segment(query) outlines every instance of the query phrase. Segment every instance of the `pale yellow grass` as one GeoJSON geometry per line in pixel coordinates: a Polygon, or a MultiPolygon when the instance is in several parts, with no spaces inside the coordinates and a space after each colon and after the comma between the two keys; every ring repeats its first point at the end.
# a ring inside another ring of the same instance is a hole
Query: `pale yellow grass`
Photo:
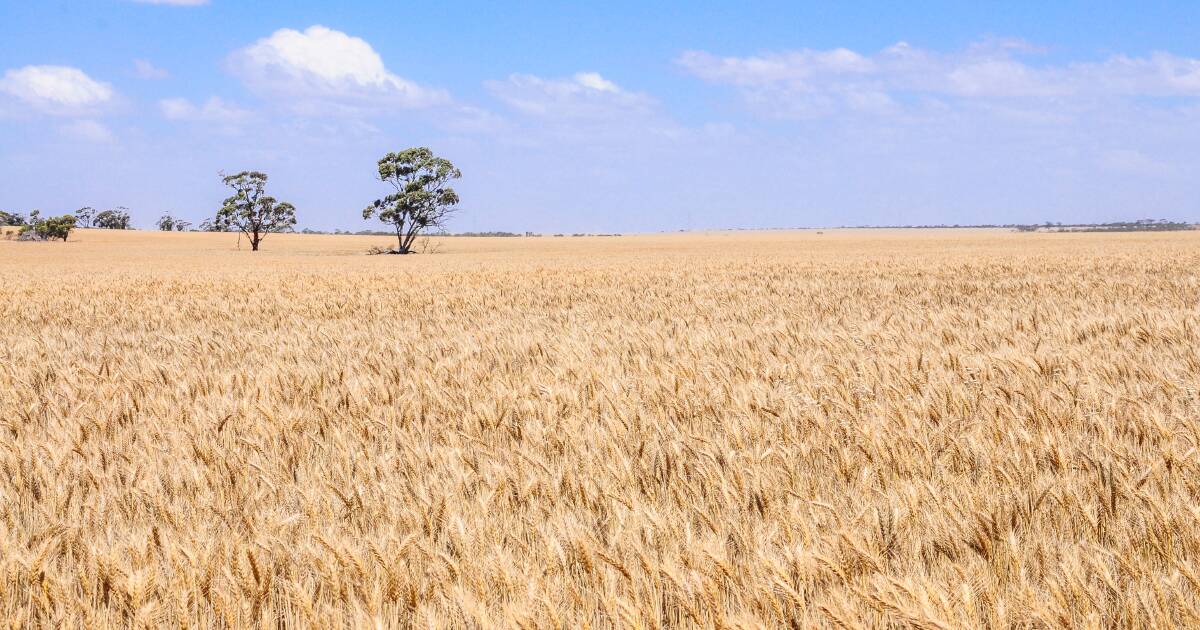
{"type": "Polygon", "coordinates": [[[444,239],[437,255],[363,257],[386,237],[269,236],[262,252],[236,251],[233,235],[81,231],[65,243],[0,243],[0,617],[14,627],[798,627],[965,628],[1183,627],[1200,625],[1200,279],[1200,233],[1107,235],[948,231],[850,231],[537,239],[444,239]]]}

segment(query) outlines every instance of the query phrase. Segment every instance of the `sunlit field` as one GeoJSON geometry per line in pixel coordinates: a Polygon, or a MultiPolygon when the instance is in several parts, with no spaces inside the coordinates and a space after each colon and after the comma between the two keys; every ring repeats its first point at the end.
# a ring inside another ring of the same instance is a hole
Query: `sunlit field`
{"type": "Polygon", "coordinates": [[[12,627],[619,627],[1134,628],[1200,626],[1200,234],[1021,234],[1004,231],[815,231],[602,237],[437,239],[419,256],[364,256],[388,237],[270,235],[255,254],[234,235],[76,230],[67,243],[0,242],[0,614],[12,627]]]}

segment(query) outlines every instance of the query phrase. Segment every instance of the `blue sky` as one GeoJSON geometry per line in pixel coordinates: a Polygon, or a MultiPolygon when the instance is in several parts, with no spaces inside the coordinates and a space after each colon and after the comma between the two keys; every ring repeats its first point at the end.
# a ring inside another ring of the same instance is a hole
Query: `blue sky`
{"type": "Polygon", "coordinates": [[[387,191],[372,176],[374,161],[387,151],[425,144],[463,169],[462,209],[453,230],[622,231],[834,225],[1089,221],[1158,217],[1200,220],[1200,4],[1163,2],[1124,3],[914,2],[565,3],[239,2],[228,0],[0,2],[0,209],[53,212],[126,205],[143,228],[164,212],[197,221],[212,215],[224,195],[217,171],[265,170],[274,194],[297,205],[301,227],[364,229],[360,208],[387,191]]]}

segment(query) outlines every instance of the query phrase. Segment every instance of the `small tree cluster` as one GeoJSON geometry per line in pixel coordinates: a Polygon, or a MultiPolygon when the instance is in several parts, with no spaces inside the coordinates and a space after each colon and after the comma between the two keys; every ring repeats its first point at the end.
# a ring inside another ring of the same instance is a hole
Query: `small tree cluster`
{"type": "Polygon", "coordinates": [[[123,230],[131,229],[131,219],[127,208],[123,207],[104,211],[97,213],[93,220],[93,224],[96,228],[123,230]]]}
{"type": "MultiPolygon", "coordinates": [[[[461,172],[448,160],[435,156],[429,148],[419,147],[388,154],[377,162],[378,178],[394,187],[393,193],[368,205],[362,213],[364,219],[375,217],[390,227],[397,237],[397,247],[392,253],[406,254],[412,252],[414,242],[421,233],[434,228],[443,228],[445,222],[457,209],[459,197],[449,183],[461,177],[461,172]]],[[[279,201],[265,192],[268,176],[259,171],[243,171],[229,176],[221,174],[223,183],[233,189],[233,194],[226,198],[214,218],[201,221],[199,229],[206,232],[240,232],[248,236],[252,251],[257,251],[267,234],[291,231],[297,222],[293,204],[279,201]]],[[[94,208],[85,205],[72,215],[41,219],[38,211],[32,211],[28,220],[20,214],[0,211],[0,226],[25,226],[22,233],[49,239],[66,239],[71,229],[78,226],[125,230],[133,228],[128,208],[122,207],[97,212],[94,208]]],[[[191,226],[190,222],[164,215],[155,223],[160,231],[185,231],[191,226]]]]}
{"type": "Polygon", "coordinates": [[[227,226],[218,225],[216,221],[212,219],[205,219],[200,222],[198,229],[201,232],[228,232],[227,226]]]}
{"type": "Polygon", "coordinates": [[[0,226],[21,226],[25,225],[26,221],[25,217],[18,213],[12,213],[4,211],[0,211],[0,226]]]}
{"type": "Polygon", "coordinates": [[[22,226],[21,235],[34,235],[37,240],[53,240],[58,239],[66,241],[70,232],[76,226],[76,218],[72,215],[64,215],[57,217],[49,217],[45,219],[41,219],[38,211],[34,211],[26,225],[22,226]]]}
{"type": "Polygon", "coordinates": [[[160,231],[186,231],[187,228],[191,226],[191,222],[180,219],[176,219],[169,215],[164,215],[155,223],[160,231]]]}

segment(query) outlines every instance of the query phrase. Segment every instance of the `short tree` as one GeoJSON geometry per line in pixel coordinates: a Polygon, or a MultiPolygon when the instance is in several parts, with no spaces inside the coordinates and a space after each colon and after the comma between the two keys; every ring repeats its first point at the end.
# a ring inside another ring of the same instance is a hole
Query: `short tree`
{"type": "Polygon", "coordinates": [[[206,219],[201,221],[198,227],[198,231],[203,232],[229,232],[233,230],[227,226],[222,226],[217,224],[214,219],[206,219]]]}
{"type": "Polygon", "coordinates": [[[75,212],[75,216],[77,220],[77,226],[86,228],[92,226],[92,221],[95,214],[95,209],[89,206],[85,206],[75,212]]]}
{"type": "Polygon", "coordinates": [[[33,233],[40,239],[50,240],[59,239],[66,241],[70,232],[75,227],[76,219],[73,215],[63,215],[59,217],[52,217],[44,219],[36,218],[22,228],[22,233],[33,233]]]}
{"type": "Polygon", "coordinates": [[[180,219],[176,219],[169,215],[164,215],[156,221],[156,225],[160,231],[185,231],[191,224],[190,222],[180,219]]]}
{"type": "Polygon", "coordinates": [[[396,192],[381,199],[376,200],[362,211],[364,220],[377,215],[380,221],[392,226],[398,238],[398,254],[410,253],[414,241],[424,229],[442,227],[446,219],[455,212],[459,197],[447,183],[461,177],[461,172],[448,160],[434,156],[429,148],[420,147],[389,154],[377,162],[379,179],[392,185],[396,192]]]}
{"type": "Polygon", "coordinates": [[[131,219],[126,207],[121,206],[115,209],[102,211],[96,214],[94,218],[94,226],[99,228],[106,229],[126,230],[131,228],[131,219]]]}
{"type": "Polygon", "coordinates": [[[234,194],[225,199],[212,224],[216,231],[240,231],[249,238],[252,251],[257,251],[261,242],[266,234],[288,231],[296,224],[295,209],[290,203],[278,201],[274,198],[265,194],[265,188],[268,178],[266,174],[254,171],[244,171],[233,175],[222,176],[222,182],[234,189],[234,194]]]}

